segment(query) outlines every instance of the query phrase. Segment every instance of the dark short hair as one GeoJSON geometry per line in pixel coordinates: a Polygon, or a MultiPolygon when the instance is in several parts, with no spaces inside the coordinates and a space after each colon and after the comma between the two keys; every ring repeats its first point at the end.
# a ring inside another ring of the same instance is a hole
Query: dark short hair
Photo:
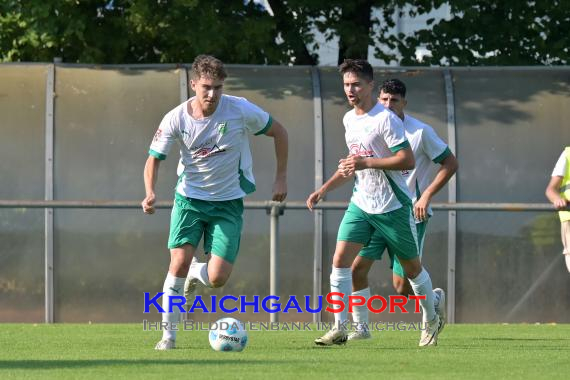
{"type": "Polygon", "coordinates": [[[404,99],[406,95],[406,86],[401,80],[393,78],[395,79],[390,79],[383,82],[380,88],[380,92],[383,92],[388,94],[397,95],[401,95],[404,99]]]}
{"type": "Polygon", "coordinates": [[[191,78],[196,80],[202,77],[208,77],[215,80],[219,79],[223,80],[227,77],[227,73],[221,60],[209,55],[198,55],[195,59],[192,65],[191,72],[191,78]]]}
{"type": "Polygon", "coordinates": [[[343,75],[348,72],[354,73],[358,76],[363,78],[369,81],[373,81],[373,69],[369,62],[365,60],[361,59],[345,59],[343,63],[339,67],[339,72],[343,75]]]}

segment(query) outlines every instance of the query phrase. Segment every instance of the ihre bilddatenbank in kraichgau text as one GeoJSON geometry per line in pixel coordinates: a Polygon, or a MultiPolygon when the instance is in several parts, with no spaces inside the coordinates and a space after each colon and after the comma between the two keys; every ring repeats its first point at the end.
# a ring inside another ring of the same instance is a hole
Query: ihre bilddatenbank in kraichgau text
{"type": "MultiPolygon", "coordinates": [[[[176,308],[182,313],[193,313],[197,312],[210,313],[224,312],[229,314],[250,312],[257,313],[261,310],[268,313],[287,313],[295,311],[299,313],[321,313],[323,306],[323,295],[318,296],[316,306],[311,306],[311,296],[303,296],[304,300],[300,303],[294,295],[289,296],[284,303],[279,296],[271,295],[261,298],[258,294],[249,298],[244,295],[237,296],[227,295],[219,298],[215,295],[209,296],[211,302],[206,302],[204,298],[200,295],[195,296],[193,302],[185,310],[186,300],[185,296],[170,296],[169,310],[164,310],[159,301],[165,292],[158,292],[152,298],[150,293],[144,292],[144,313],[150,313],[151,307],[160,313],[171,312],[176,308]]],[[[355,295],[349,295],[347,305],[342,299],[345,294],[337,292],[329,292],[325,298],[329,305],[324,310],[328,312],[337,313],[342,311],[348,306],[348,312],[352,313],[355,306],[366,306],[369,311],[376,314],[385,312],[396,313],[396,309],[405,314],[410,312],[405,308],[409,300],[414,300],[413,313],[421,313],[420,300],[425,299],[425,295],[419,296],[411,295],[407,297],[402,295],[391,295],[387,298],[379,295],[373,295],[366,300],[363,296],[355,295]],[[376,306],[372,304],[376,301],[376,306]]]]}

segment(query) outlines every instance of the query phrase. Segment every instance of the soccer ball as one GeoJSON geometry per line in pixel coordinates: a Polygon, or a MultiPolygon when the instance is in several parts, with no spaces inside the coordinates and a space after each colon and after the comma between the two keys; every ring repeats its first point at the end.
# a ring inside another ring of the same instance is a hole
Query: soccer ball
{"type": "Polygon", "coordinates": [[[233,318],[222,318],[215,322],[211,327],[209,334],[209,342],[212,348],[216,351],[233,351],[240,352],[246,347],[248,340],[247,332],[241,322],[233,318]]]}

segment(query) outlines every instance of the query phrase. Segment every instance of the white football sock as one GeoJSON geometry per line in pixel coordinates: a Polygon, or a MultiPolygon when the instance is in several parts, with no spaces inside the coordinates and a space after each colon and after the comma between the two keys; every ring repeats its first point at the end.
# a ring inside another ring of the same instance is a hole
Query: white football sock
{"type": "Polygon", "coordinates": [[[173,306],[173,313],[169,312],[170,296],[183,296],[184,290],[184,284],[186,279],[173,276],[172,274],[168,273],[163,286],[162,307],[165,311],[162,316],[162,321],[168,323],[169,329],[163,330],[163,339],[176,340],[176,331],[171,330],[170,327],[180,322],[180,316],[181,312],[177,306],[173,306]]]}
{"type": "Polygon", "coordinates": [[[352,295],[365,297],[365,304],[361,306],[353,306],[353,311],[352,315],[353,317],[353,321],[360,324],[364,324],[368,325],[369,321],[368,316],[369,318],[368,309],[366,303],[370,297],[370,287],[353,292],[352,295]]]}
{"type": "Polygon", "coordinates": [[[208,263],[201,263],[195,262],[190,266],[189,275],[191,278],[195,278],[199,280],[201,283],[207,287],[212,288],[212,284],[210,282],[208,274],[208,263]]]}
{"type": "MultiPolygon", "coordinates": [[[[342,323],[348,319],[348,297],[351,293],[352,283],[352,273],[351,268],[337,268],[333,266],[332,271],[330,276],[331,292],[339,292],[344,294],[343,298],[337,296],[331,297],[335,300],[342,300],[345,306],[342,312],[334,313],[335,326],[339,327],[342,323]]],[[[333,309],[338,309],[338,305],[334,305],[333,309]]]]}
{"type": "Polygon", "coordinates": [[[423,268],[418,276],[413,279],[409,279],[411,286],[414,291],[415,295],[419,296],[426,295],[425,299],[420,300],[420,304],[422,308],[423,312],[423,321],[425,322],[432,321],[435,317],[434,299],[431,279],[428,272],[423,268]]]}
{"type": "Polygon", "coordinates": [[[436,293],[432,291],[433,295],[434,304],[434,308],[437,309],[439,306],[440,299],[438,293],[436,293]]]}
{"type": "Polygon", "coordinates": [[[570,272],[570,254],[564,254],[565,258],[566,266],[569,272],[570,272]]]}

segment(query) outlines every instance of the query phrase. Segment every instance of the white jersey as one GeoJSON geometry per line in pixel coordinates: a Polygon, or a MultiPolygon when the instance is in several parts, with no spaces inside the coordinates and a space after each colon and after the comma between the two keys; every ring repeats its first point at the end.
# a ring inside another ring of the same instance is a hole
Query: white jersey
{"type": "Polygon", "coordinates": [[[554,168],[551,176],[557,176],[564,177],[566,172],[566,165],[567,163],[565,151],[563,151],[558,160],[554,168]]]}
{"type": "Polygon", "coordinates": [[[252,158],[249,146],[248,133],[263,134],[271,125],[271,118],[269,114],[245,99],[223,94],[214,113],[205,119],[194,119],[187,111],[188,104],[193,98],[176,107],[165,115],[153,139],[149,153],[159,159],[165,159],[175,141],[179,143],[181,156],[179,168],[180,180],[175,190],[183,196],[202,200],[219,201],[238,199],[255,190],[255,184],[252,167],[252,158]]]}
{"type": "MultiPolygon", "coordinates": [[[[451,153],[446,143],[440,139],[432,127],[406,114],[403,122],[406,136],[412,148],[415,159],[415,169],[402,171],[403,176],[406,180],[407,185],[415,203],[431,182],[434,177],[438,167],[437,165],[451,153]]],[[[434,215],[430,207],[428,207],[428,215],[434,215]]]]}
{"type": "MultiPolygon", "coordinates": [[[[409,145],[406,139],[402,122],[395,114],[385,108],[378,102],[367,114],[357,115],[354,110],[347,112],[343,119],[346,141],[350,154],[378,158],[387,157],[409,145]]],[[[404,178],[400,170],[367,169],[356,171],[356,180],[351,201],[365,212],[372,214],[380,214],[389,212],[402,207],[402,201],[407,201],[411,203],[411,198],[404,178]]]]}

